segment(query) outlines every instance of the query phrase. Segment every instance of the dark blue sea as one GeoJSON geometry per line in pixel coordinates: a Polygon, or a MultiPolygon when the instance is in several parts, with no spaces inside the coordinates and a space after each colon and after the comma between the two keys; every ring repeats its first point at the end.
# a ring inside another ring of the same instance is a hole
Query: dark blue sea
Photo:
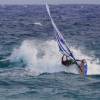
{"type": "Polygon", "coordinates": [[[0,100],[100,100],[100,5],[50,5],[51,16],[53,17],[54,21],[66,40],[68,46],[71,50],[77,59],[86,59],[88,64],[88,75],[85,79],[80,76],[77,70],[77,66],[64,67],[66,66],[61,65],[61,59],[62,55],[59,51],[58,46],[55,39],[55,33],[45,7],[45,5],[26,5],[22,6],[14,5],[1,5],[0,8],[0,100]]]}

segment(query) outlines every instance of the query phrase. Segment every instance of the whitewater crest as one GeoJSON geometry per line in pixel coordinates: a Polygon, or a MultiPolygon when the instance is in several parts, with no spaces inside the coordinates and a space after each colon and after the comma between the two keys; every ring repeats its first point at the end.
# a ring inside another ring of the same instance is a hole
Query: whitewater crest
{"type": "MultiPolygon", "coordinates": [[[[31,40],[24,40],[21,45],[17,48],[13,48],[15,49],[13,50],[11,56],[9,58],[10,62],[19,62],[21,60],[24,62],[25,66],[25,70],[31,74],[36,75],[38,75],[44,73],[52,73],[64,71],[66,72],[78,74],[78,71],[77,66],[74,65],[69,67],[70,68],[65,67],[61,65],[61,58],[62,56],[60,52],[59,51],[56,41],[52,40],[44,41],[46,42],[42,41],[34,40],[35,41],[31,40]]],[[[93,61],[92,63],[93,57],[89,57],[83,54],[80,49],[75,49],[77,48],[70,47],[73,52],[73,53],[77,59],[81,59],[85,58],[87,60],[89,68],[88,66],[88,74],[90,75],[95,74],[99,74],[100,72],[99,63],[98,65],[96,61],[93,61]]]]}
{"type": "Polygon", "coordinates": [[[42,23],[38,22],[34,22],[34,25],[43,26],[42,23]]]}

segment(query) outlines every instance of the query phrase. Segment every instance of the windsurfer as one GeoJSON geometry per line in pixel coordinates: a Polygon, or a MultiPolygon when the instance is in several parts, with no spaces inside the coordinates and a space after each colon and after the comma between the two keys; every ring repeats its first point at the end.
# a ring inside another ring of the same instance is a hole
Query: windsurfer
{"type": "Polygon", "coordinates": [[[83,77],[83,75],[86,76],[87,74],[87,70],[88,66],[86,60],[84,59],[82,60],[81,61],[80,67],[81,71],[80,69],[80,73],[83,77]]]}
{"type": "MultiPolygon", "coordinates": [[[[79,62],[80,62],[80,72],[81,76],[85,75],[86,77],[87,73],[87,63],[85,59],[81,60],[75,60],[79,62]]],[[[72,59],[67,59],[69,58],[65,55],[62,56],[62,62],[61,60],[62,65],[67,66],[65,67],[70,67],[68,66],[72,65],[77,63],[72,59]]]]}
{"type": "Polygon", "coordinates": [[[74,56],[68,47],[64,38],[63,35],[62,35],[54,22],[53,18],[52,18],[48,4],[46,2],[46,8],[49,16],[52,24],[55,31],[55,34],[59,48],[59,49],[62,54],[66,54],[64,55],[63,55],[61,63],[63,64],[61,65],[68,66],[69,66],[73,64],[76,64],[81,72],[83,72],[85,71],[80,69],[82,69],[86,68],[84,66],[85,66],[83,62],[83,61],[78,60],[76,60],[74,56]],[[72,59],[68,59],[70,58],[65,56],[67,55],[70,55],[72,59]],[[82,68],[80,66],[81,63],[81,65],[83,67],[84,67],[84,68],[82,68]],[[64,58],[64,57],[66,57],[65,61],[64,58]],[[79,63],[80,63],[79,65],[78,63],[78,61],[79,61],[79,63]]]}

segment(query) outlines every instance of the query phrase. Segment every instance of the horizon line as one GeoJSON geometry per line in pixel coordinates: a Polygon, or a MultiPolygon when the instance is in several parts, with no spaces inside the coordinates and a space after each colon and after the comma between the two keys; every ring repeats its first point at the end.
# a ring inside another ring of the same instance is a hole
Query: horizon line
{"type": "MultiPolygon", "coordinates": [[[[95,3],[68,3],[64,4],[64,3],[59,4],[55,4],[49,3],[49,5],[100,5],[100,4],[95,4],[97,3],[93,4],[95,3]]],[[[0,4],[1,6],[4,5],[46,5],[44,4],[0,4]]]]}

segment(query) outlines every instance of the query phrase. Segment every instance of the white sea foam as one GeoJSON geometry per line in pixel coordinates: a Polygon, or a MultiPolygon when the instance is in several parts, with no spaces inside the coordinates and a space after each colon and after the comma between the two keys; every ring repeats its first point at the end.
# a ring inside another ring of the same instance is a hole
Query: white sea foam
{"type": "MultiPolygon", "coordinates": [[[[24,41],[23,41],[20,47],[13,50],[13,51],[10,57],[9,58],[11,62],[16,62],[20,60],[23,60],[26,65],[25,68],[25,70],[31,74],[37,75],[43,73],[50,73],[59,72],[63,71],[77,74],[78,72],[77,66],[74,65],[69,67],[70,68],[65,67],[62,65],[61,64],[61,56],[62,56],[59,51],[56,41],[52,40],[44,42],[42,41],[36,41],[26,40],[24,41]]],[[[90,57],[82,53],[80,49],[78,49],[71,47],[71,49],[73,52],[76,58],[77,57],[79,59],[83,59],[85,58],[87,60],[88,64],[88,74],[100,74],[100,69],[99,65],[96,60],[94,62],[93,59],[95,58],[91,57],[90,57]]]]}
{"type": "Polygon", "coordinates": [[[36,25],[43,26],[42,23],[38,22],[33,23],[36,25]]]}

